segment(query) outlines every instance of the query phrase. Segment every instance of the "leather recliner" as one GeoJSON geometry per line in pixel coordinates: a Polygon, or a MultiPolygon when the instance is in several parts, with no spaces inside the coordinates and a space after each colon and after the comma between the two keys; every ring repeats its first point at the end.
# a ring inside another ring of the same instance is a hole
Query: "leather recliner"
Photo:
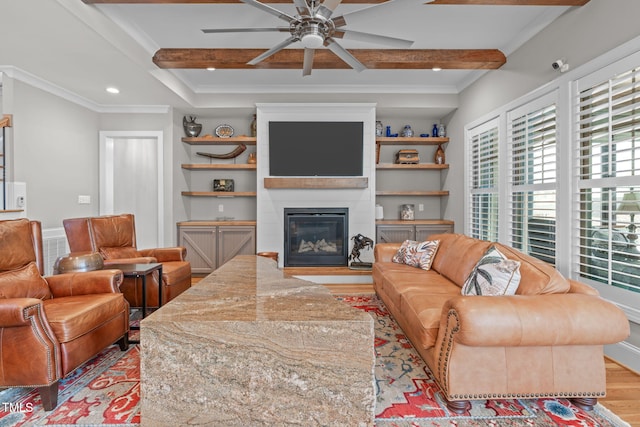
{"type": "Polygon", "coordinates": [[[117,342],[123,351],[128,349],[129,305],[118,288],[123,278],[120,270],[104,270],[43,277],[43,247],[40,221],[19,220],[0,221],[0,387],[36,387],[40,393],[44,409],[49,411],[57,407],[58,381],[92,358],[109,345],[117,342]]]}
{"type": "MultiPolygon", "coordinates": [[[[162,304],[171,300],[191,286],[191,264],[185,260],[186,248],[182,247],[174,247],[147,249],[136,249],[135,219],[133,214],[121,214],[96,217],[65,219],[63,223],[71,252],[99,252],[104,259],[105,266],[125,263],[129,264],[162,263],[162,304]]],[[[121,290],[132,307],[142,307],[142,287],[138,278],[125,278],[121,286],[121,290]]],[[[146,297],[147,307],[157,307],[158,297],[158,284],[157,271],[147,278],[147,293],[146,297]]]]}

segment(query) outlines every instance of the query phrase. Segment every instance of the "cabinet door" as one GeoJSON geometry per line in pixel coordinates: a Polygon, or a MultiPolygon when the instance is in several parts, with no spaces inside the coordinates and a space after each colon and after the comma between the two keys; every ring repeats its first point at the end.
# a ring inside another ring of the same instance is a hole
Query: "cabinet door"
{"type": "Polygon", "coordinates": [[[256,252],[255,237],[255,227],[251,226],[219,226],[218,237],[218,268],[237,255],[254,255],[256,252]]]}
{"type": "Polygon", "coordinates": [[[413,225],[376,225],[376,243],[401,243],[407,240],[415,240],[415,229],[413,225]]]}
{"type": "Polygon", "coordinates": [[[185,247],[187,251],[186,260],[191,263],[192,273],[210,273],[216,269],[217,228],[214,226],[204,226],[200,227],[179,227],[179,245],[185,247]]]}
{"type": "Polygon", "coordinates": [[[444,233],[453,233],[453,226],[449,224],[435,224],[433,225],[415,225],[415,240],[422,241],[428,240],[431,235],[439,234],[444,233]]]}

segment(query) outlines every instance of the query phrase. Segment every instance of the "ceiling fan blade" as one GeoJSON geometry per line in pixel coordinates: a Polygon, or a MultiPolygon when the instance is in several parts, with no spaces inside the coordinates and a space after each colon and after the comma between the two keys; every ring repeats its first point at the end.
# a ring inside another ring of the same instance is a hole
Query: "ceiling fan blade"
{"type": "Polygon", "coordinates": [[[333,38],[326,38],[325,44],[327,47],[329,49],[341,59],[355,70],[361,72],[367,68],[361,63],[350,53],[336,42],[333,38]]]}
{"type": "Polygon", "coordinates": [[[287,14],[279,10],[256,0],[240,0],[242,2],[262,10],[279,18],[288,22],[296,19],[292,16],[287,14]]]}
{"type": "Polygon", "coordinates": [[[304,16],[311,16],[313,13],[306,0],[293,0],[293,2],[297,10],[299,15],[304,16]]]}
{"type": "Polygon", "coordinates": [[[202,32],[207,34],[212,33],[226,33],[249,32],[290,32],[289,27],[274,27],[272,28],[238,28],[216,29],[201,29],[202,32]]]}
{"type": "Polygon", "coordinates": [[[280,43],[251,60],[247,64],[251,65],[255,65],[260,62],[272,55],[283,49],[298,40],[297,38],[293,36],[280,43]]]}
{"type": "Polygon", "coordinates": [[[303,76],[311,75],[312,70],[313,66],[313,61],[314,57],[315,49],[307,48],[305,48],[304,53],[303,72],[303,76]]]}
{"type": "Polygon", "coordinates": [[[382,12],[376,9],[381,6],[392,4],[396,0],[389,0],[385,2],[377,4],[361,9],[333,18],[332,20],[334,23],[336,28],[346,26],[348,23],[349,17],[368,18],[367,14],[368,15],[372,15],[372,17],[381,17],[380,15],[382,12]]]}
{"type": "Polygon", "coordinates": [[[343,0],[325,0],[318,8],[315,15],[319,15],[328,20],[337,7],[343,0]]]}
{"type": "Polygon", "coordinates": [[[342,29],[336,31],[333,36],[334,37],[341,38],[347,40],[352,40],[385,45],[397,48],[409,48],[414,42],[409,40],[362,32],[350,30],[342,29]]]}

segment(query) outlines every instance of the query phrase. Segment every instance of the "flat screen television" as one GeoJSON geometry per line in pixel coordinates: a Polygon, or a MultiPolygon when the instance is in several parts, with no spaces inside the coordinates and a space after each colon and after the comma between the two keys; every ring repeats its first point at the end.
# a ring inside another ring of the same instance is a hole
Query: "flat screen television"
{"type": "Polygon", "coordinates": [[[269,126],[269,175],[274,176],[363,176],[363,122],[331,122],[327,121],[309,122],[270,121],[269,126]]]}

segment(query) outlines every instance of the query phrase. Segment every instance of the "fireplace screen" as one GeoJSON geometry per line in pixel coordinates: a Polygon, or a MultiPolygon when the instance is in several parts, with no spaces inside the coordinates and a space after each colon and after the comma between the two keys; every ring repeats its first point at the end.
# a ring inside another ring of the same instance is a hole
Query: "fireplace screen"
{"type": "Polygon", "coordinates": [[[284,266],[347,266],[348,220],[348,208],[285,208],[284,212],[285,222],[284,227],[285,233],[284,266]]]}

